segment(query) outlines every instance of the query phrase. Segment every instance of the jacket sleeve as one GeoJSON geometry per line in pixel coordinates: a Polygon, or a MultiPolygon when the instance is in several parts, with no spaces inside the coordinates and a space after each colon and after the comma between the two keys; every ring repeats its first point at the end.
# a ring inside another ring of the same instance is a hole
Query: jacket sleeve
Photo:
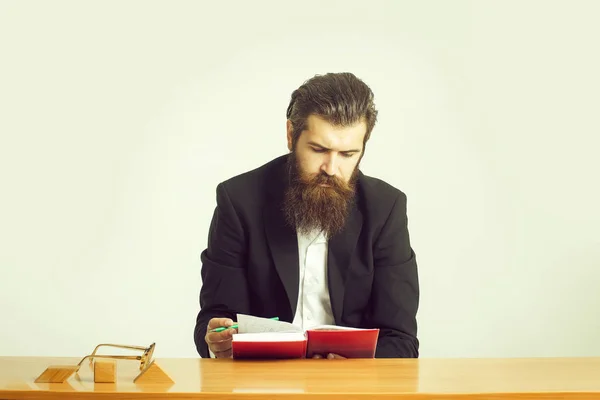
{"type": "Polygon", "coordinates": [[[419,287],[417,266],[415,254],[410,244],[406,208],[406,196],[401,191],[394,203],[381,231],[374,244],[374,277],[370,307],[370,318],[369,325],[381,328],[375,358],[418,358],[419,352],[419,342],[417,338],[417,324],[416,317],[419,301],[419,287]]]}
{"type": "Polygon", "coordinates": [[[248,307],[249,297],[246,271],[247,239],[244,232],[243,227],[224,185],[220,183],[217,187],[217,205],[214,211],[209,231],[207,248],[201,253],[201,268],[202,286],[200,292],[200,310],[197,317],[194,333],[195,345],[200,356],[206,358],[210,357],[205,338],[207,326],[210,319],[216,317],[226,317],[236,321],[236,313],[248,313],[248,307]]]}

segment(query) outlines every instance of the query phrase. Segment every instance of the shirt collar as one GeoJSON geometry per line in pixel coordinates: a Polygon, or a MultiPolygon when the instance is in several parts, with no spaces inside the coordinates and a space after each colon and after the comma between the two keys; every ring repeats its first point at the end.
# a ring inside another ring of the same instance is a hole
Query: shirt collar
{"type": "Polygon", "coordinates": [[[327,240],[323,231],[318,231],[314,230],[307,234],[302,234],[298,233],[298,236],[301,242],[306,243],[304,244],[308,246],[314,244],[320,244],[327,243],[327,240]]]}

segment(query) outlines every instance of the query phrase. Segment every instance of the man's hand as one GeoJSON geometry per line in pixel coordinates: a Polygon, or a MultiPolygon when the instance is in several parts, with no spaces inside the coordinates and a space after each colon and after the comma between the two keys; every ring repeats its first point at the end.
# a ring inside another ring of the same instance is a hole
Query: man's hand
{"type": "Polygon", "coordinates": [[[213,318],[208,322],[207,331],[205,337],[206,342],[210,351],[214,354],[215,358],[230,358],[232,355],[232,334],[237,333],[237,329],[231,328],[218,332],[211,332],[213,329],[221,327],[230,327],[234,322],[228,318],[213,318]]]}
{"type": "Polygon", "coordinates": [[[346,359],[345,357],[332,353],[330,353],[325,356],[327,357],[323,357],[323,355],[317,354],[316,353],[313,357],[313,359],[324,359],[322,358],[331,359],[346,359]]]}

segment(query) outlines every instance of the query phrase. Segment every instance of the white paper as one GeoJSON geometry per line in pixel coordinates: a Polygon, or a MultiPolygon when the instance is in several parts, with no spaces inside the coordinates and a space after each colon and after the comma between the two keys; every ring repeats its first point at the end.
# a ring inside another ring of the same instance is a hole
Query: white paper
{"type": "Polygon", "coordinates": [[[360,330],[367,330],[365,329],[359,328],[349,327],[334,325],[319,325],[308,329],[311,330],[353,330],[351,331],[360,330]]]}
{"type": "Polygon", "coordinates": [[[307,340],[304,334],[300,332],[262,332],[260,333],[241,333],[232,335],[232,340],[235,342],[302,342],[307,340]]]}
{"type": "Polygon", "coordinates": [[[267,318],[263,318],[242,314],[237,314],[238,333],[250,333],[273,332],[303,332],[300,328],[290,323],[282,321],[272,320],[267,318]]]}

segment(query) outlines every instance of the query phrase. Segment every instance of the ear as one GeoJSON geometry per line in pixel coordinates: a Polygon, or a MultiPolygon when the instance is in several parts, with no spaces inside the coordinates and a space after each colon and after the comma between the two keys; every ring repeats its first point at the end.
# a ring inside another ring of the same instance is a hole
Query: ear
{"type": "Polygon", "coordinates": [[[291,151],[292,151],[292,139],[293,129],[292,122],[288,119],[286,124],[287,138],[287,142],[288,150],[291,151]]]}

